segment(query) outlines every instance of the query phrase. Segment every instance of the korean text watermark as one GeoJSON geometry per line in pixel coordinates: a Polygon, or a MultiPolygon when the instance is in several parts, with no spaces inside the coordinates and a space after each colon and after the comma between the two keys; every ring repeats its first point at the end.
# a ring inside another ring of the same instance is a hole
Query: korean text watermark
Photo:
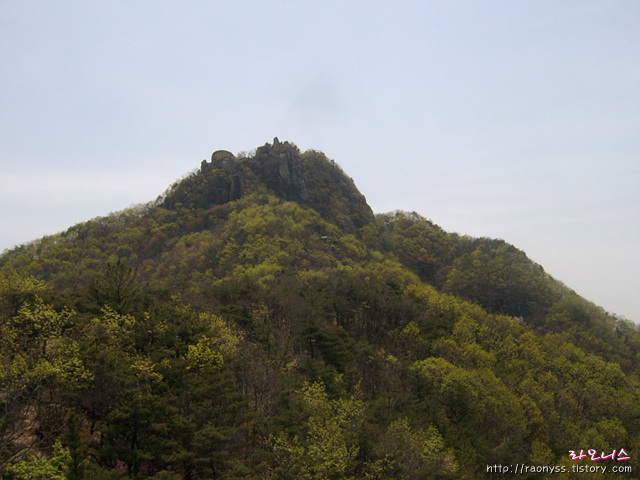
{"type": "Polygon", "coordinates": [[[511,474],[544,473],[550,474],[557,473],[628,473],[632,472],[632,467],[628,465],[616,463],[631,460],[629,454],[623,449],[617,449],[610,452],[606,451],[599,452],[594,449],[588,449],[577,452],[573,450],[569,451],[569,456],[572,461],[589,460],[593,462],[610,461],[608,464],[584,464],[584,463],[568,465],[534,465],[521,463],[508,465],[496,464],[486,466],[486,473],[511,474]]]}

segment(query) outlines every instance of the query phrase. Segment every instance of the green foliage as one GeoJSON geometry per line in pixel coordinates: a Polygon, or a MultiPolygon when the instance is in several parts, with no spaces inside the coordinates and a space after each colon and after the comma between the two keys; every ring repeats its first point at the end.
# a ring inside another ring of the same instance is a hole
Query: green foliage
{"type": "Polygon", "coordinates": [[[560,298],[559,288],[553,284],[542,268],[529,260],[523,252],[503,242],[483,241],[474,250],[462,255],[455,260],[444,284],[444,290],[476,302],[492,312],[498,312],[521,317],[538,317],[551,305],[560,298]]]}
{"type": "Polygon", "coordinates": [[[71,457],[68,450],[62,447],[61,443],[58,440],[54,445],[54,449],[51,458],[39,457],[32,455],[27,459],[11,465],[7,469],[8,474],[15,480],[67,480],[68,465],[70,461],[71,457]]]}
{"type": "MultiPolygon", "coordinates": [[[[19,456],[30,449],[50,446],[54,435],[46,433],[61,427],[59,415],[64,396],[71,396],[82,390],[92,378],[81,357],[79,342],[66,334],[74,314],[66,308],[58,311],[33,292],[34,288],[40,293],[44,293],[43,284],[26,279],[17,282],[15,275],[9,283],[5,278],[0,284],[5,287],[0,292],[0,297],[12,305],[0,319],[0,408],[2,415],[0,422],[0,452],[8,450],[19,456]],[[39,436],[34,435],[35,426],[45,431],[39,436]]],[[[36,471],[39,463],[35,460],[26,466],[24,472],[36,471]]],[[[0,458],[0,469],[6,462],[6,458],[0,458]]]]}
{"type": "Polygon", "coordinates": [[[348,177],[334,161],[328,159],[322,152],[308,151],[302,154],[301,159],[305,169],[305,179],[308,186],[309,195],[308,203],[325,218],[345,230],[351,231],[355,228],[360,228],[374,221],[374,216],[364,197],[357,189],[352,179],[348,177]]]}
{"type": "Polygon", "coordinates": [[[376,235],[380,243],[380,248],[394,252],[405,266],[415,272],[422,279],[430,283],[440,285],[442,281],[443,273],[455,258],[460,239],[457,235],[447,233],[439,227],[416,213],[408,213],[397,211],[391,214],[381,214],[376,216],[379,231],[376,235]]]}
{"type": "Polygon", "coordinates": [[[395,212],[374,217],[361,194],[340,168],[319,152],[301,152],[289,142],[274,142],[238,159],[228,152],[218,152],[154,203],[138,206],[73,226],[66,231],[17,248],[0,256],[0,474],[3,478],[134,479],[276,478],[285,479],[486,478],[486,464],[566,464],[568,451],[583,448],[640,450],[640,328],[632,322],[612,316],[551,278],[522,252],[501,240],[477,239],[450,234],[416,213],[395,212]]]}
{"type": "Polygon", "coordinates": [[[130,311],[137,302],[139,293],[139,289],[135,283],[137,276],[135,269],[126,266],[120,259],[113,263],[108,263],[105,267],[102,279],[95,282],[90,286],[90,292],[97,305],[110,308],[120,314],[130,311]]]}
{"type": "Polygon", "coordinates": [[[349,469],[353,468],[353,464],[358,454],[358,448],[355,443],[354,432],[358,430],[364,416],[364,403],[356,397],[330,400],[322,383],[304,384],[297,394],[304,420],[305,428],[303,442],[296,436],[289,438],[283,433],[271,437],[269,441],[274,453],[275,471],[284,478],[322,479],[345,478],[349,469]]]}
{"type": "Polygon", "coordinates": [[[454,475],[457,471],[457,465],[454,454],[450,451],[446,451],[444,439],[434,426],[430,425],[425,428],[414,429],[405,416],[390,423],[385,432],[380,445],[380,454],[385,460],[384,473],[387,478],[418,479],[425,478],[432,478],[437,476],[454,475]]]}
{"type": "Polygon", "coordinates": [[[186,359],[188,363],[188,369],[209,367],[216,368],[221,366],[235,356],[237,352],[238,345],[242,338],[239,334],[235,333],[226,323],[223,319],[215,315],[207,314],[200,314],[199,322],[206,324],[210,333],[201,337],[195,345],[188,345],[186,359]]]}
{"type": "Polygon", "coordinates": [[[71,411],[67,419],[66,426],[66,431],[62,440],[62,445],[68,450],[67,469],[67,480],[81,480],[85,477],[85,473],[87,469],[88,463],[86,459],[87,453],[87,443],[81,434],[82,424],[82,419],[75,411],[71,411]]]}

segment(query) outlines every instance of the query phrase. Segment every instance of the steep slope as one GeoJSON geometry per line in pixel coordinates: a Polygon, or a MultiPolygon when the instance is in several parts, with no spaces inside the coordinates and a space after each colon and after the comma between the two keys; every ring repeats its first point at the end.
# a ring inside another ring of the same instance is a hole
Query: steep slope
{"type": "Polygon", "coordinates": [[[73,226],[66,231],[4,253],[0,258],[0,475],[25,479],[39,468],[72,478],[152,478],[175,479],[226,478],[493,478],[486,465],[553,465],[567,471],[548,478],[570,478],[574,465],[591,465],[590,460],[573,461],[568,451],[593,450],[618,457],[601,464],[639,468],[635,454],[640,447],[640,330],[630,322],[615,318],[550,277],[523,252],[501,240],[472,238],[448,233],[416,213],[397,212],[375,216],[350,178],[320,152],[300,152],[292,143],[275,140],[246,157],[219,150],[155,202],[73,226]],[[30,451],[43,457],[29,460],[30,451]]]}

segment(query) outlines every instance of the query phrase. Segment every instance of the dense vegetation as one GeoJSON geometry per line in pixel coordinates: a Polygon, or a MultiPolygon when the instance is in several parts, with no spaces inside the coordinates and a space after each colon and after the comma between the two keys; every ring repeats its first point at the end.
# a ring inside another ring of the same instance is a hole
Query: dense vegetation
{"type": "MultiPolygon", "coordinates": [[[[350,178],[320,152],[300,152],[293,144],[274,141],[243,157],[219,151],[197,171],[174,185],[157,201],[76,225],[63,232],[5,252],[0,260],[0,479],[227,479],[395,479],[511,477],[488,471],[487,465],[565,466],[568,473],[528,473],[518,478],[573,478],[572,465],[595,465],[590,460],[572,461],[569,451],[627,452],[630,461],[602,460],[598,465],[640,467],[640,331],[635,324],[607,313],[549,276],[521,251],[501,240],[452,235],[415,213],[398,212],[374,216],[350,178]]],[[[578,478],[603,478],[603,474],[584,474],[578,478]]]]}

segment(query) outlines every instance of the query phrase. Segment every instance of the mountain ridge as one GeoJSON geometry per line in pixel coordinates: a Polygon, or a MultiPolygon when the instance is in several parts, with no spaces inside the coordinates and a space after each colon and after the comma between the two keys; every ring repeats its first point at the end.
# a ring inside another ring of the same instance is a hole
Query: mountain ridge
{"type": "Polygon", "coordinates": [[[635,452],[640,451],[640,328],[583,299],[506,241],[450,234],[417,213],[395,212],[374,215],[352,180],[320,151],[300,152],[294,144],[275,140],[244,156],[218,150],[194,172],[173,185],[155,201],[75,225],[65,231],[3,253],[0,257],[0,385],[0,406],[6,414],[0,426],[0,474],[19,479],[43,465],[71,478],[153,478],[172,479],[229,478],[494,478],[485,465],[523,463],[564,467],[554,478],[569,478],[573,464],[569,450],[596,448],[631,454],[628,464],[637,467],[635,452]]]}

